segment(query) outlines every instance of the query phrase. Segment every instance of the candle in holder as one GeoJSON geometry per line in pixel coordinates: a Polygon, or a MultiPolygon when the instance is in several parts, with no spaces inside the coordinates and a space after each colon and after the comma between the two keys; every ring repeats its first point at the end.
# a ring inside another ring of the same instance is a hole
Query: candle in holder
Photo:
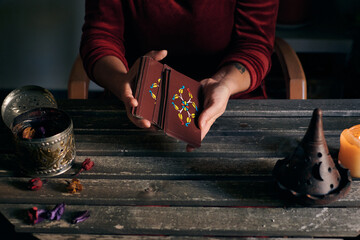
{"type": "Polygon", "coordinates": [[[340,136],[340,148],[338,157],[339,161],[342,165],[350,170],[350,173],[352,177],[360,178],[360,124],[352,127],[343,131],[340,136]]]}

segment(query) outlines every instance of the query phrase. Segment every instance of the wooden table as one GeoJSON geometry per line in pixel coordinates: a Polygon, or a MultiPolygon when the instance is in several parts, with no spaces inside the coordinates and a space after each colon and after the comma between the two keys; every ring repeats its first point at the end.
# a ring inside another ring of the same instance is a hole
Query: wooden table
{"type": "Polygon", "coordinates": [[[243,237],[297,237],[310,238],[315,237],[338,238],[358,236],[360,231],[360,187],[358,179],[353,179],[351,190],[347,196],[326,206],[308,207],[285,201],[276,192],[272,171],[274,164],[292,152],[302,138],[307,128],[314,108],[320,107],[323,111],[324,131],[331,154],[336,160],[339,147],[339,137],[342,130],[360,123],[360,100],[235,100],[230,102],[224,115],[216,121],[200,148],[190,154],[185,151],[185,144],[164,135],[161,131],[151,132],[137,128],[129,122],[121,104],[117,101],[81,100],[59,100],[59,108],[66,111],[73,119],[77,151],[76,161],[72,169],[64,174],[50,178],[39,192],[25,189],[29,178],[17,175],[14,152],[10,131],[2,123],[0,129],[0,211],[14,227],[16,233],[30,233],[41,239],[77,239],[81,234],[82,239],[190,239],[209,237],[217,239],[243,237]],[[60,221],[47,221],[34,225],[27,223],[26,210],[34,206],[41,208],[51,208],[62,202],[66,204],[66,211],[60,221]],[[94,168],[79,175],[84,188],[81,193],[68,194],[65,187],[86,157],[96,162],[94,168]],[[88,209],[92,215],[87,221],[71,225],[70,220],[75,213],[88,209]]]}

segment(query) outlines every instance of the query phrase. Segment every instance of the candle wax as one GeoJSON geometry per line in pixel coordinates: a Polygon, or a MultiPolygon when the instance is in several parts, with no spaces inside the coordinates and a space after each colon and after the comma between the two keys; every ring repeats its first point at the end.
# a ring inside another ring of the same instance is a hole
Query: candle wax
{"type": "Polygon", "coordinates": [[[351,129],[346,129],[341,133],[340,138],[340,147],[339,154],[338,158],[340,163],[345,167],[349,169],[352,177],[360,178],[360,125],[357,125],[350,128],[351,129]]]}

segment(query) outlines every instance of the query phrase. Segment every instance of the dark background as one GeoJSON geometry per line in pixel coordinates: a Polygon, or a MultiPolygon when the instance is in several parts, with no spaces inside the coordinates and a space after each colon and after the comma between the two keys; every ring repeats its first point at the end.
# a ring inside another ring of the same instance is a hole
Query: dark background
{"type": "MultiPolygon", "coordinates": [[[[67,82],[72,63],[78,51],[84,14],[84,0],[0,0],[0,91],[2,96],[15,88],[30,84],[42,86],[50,90],[59,98],[66,98],[67,82]]],[[[276,34],[288,41],[297,52],[304,68],[308,83],[308,98],[360,98],[359,82],[360,78],[360,49],[359,45],[360,37],[360,0],[281,0],[278,29],[276,34]]],[[[102,91],[99,87],[92,83],[90,87],[91,91],[102,91]]],[[[273,72],[277,72],[275,61],[273,72]]]]}

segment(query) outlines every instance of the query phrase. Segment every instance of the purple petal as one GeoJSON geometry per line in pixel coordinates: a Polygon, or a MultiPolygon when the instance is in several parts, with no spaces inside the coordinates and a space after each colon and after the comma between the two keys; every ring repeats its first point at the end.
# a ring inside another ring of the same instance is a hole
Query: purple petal
{"type": "Polygon", "coordinates": [[[48,219],[51,220],[60,220],[65,210],[65,204],[63,203],[59,204],[57,204],[54,208],[54,209],[48,212],[48,219]]]}
{"type": "Polygon", "coordinates": [[[48,215],[47,213],[49,212],[43,209],[38,209],[38,218],[36,222],[37,223],[39,223],[46,219],[47,219],[48,215]]]}
{"type": "Polygon", "coordinates": [[[90,217],[90,215],[89,211],[85,211],[83,212],[78,216],[72,220],[73,225],[74,224],[82,222],[86,220],[90,217]]]}

